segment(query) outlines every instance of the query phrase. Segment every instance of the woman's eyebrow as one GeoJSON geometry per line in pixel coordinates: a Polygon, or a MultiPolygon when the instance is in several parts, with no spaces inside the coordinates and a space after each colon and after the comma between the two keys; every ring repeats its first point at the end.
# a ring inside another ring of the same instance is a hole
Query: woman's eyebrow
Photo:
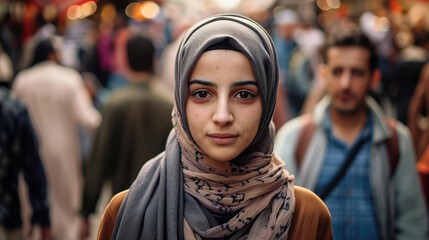
{"type": "MultiPolygon", "coordinates": [[[[203,80],[197,79],[193,79],[188,82],[188,86],[192,85],[193,84],[197,84],[214,87],[218,86],[215,83],[203,80]]],[[[253,80],[244,80],[242,81],[238,81],[233,83],[232,86],[234,87],[238,87],[248,85],[253,85],[257,86],[257,82],[253,80]]]]}
{"type": "Polygon", "coordinates": [[[238,87],[246,85],[253,85],[257,86],[257,82],[253,80],[245,80],[241,81],[235,82],[231,85],[234,87],[238,87]]]}
{"type": "Polygon", "coordinates": [[[188,87],[189,86],[193,84],[199,84],[207,86],[215,87],[217,85],[212,82],[202,80],[198,79],[193,79],[192,81],[191,79],[188,83],[188,87]]]}

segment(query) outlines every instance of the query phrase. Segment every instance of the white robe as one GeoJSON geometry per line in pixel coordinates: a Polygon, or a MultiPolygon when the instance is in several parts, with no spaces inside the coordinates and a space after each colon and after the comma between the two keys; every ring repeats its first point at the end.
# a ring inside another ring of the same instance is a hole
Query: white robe
{"type": "Polygon", "coordinates": [[[16,78],[12,90],[26,105],[39,140],[39,150],[47,177],[50,206],[51,226],[52,236],[56,239],[79,239],[79,213],[81,205],[83,179],[81,153],[79,144],[78,127],[81,126],[90,131],[94,130],[100,122],[100,116],[98,112],[93,106],[85,89],[82,78],[77,71],[57,64],[51,61],[45,61],[21,72],[16,78]]]}

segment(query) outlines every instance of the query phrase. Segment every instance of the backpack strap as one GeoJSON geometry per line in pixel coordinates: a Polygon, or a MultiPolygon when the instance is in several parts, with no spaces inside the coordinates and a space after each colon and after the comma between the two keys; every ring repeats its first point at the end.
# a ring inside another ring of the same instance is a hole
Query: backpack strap
{"type": "Polygon", "coordinates": [[[311,138],[316,126],[313,120],[313,116],[311,114],[307,114],[302,116],[302,124],[299,135],[297,143],[295,150],[295,156],[297,168],[299,169],[303,160],[305,154],[308,146],[310,142],[311,138]]]}
{"type": "MultiPolygon", "coordinates": [[[[307,114],[302,117],[302,127],[301,127],[296,147],[295,152],[296,163],[298,168],[300,167],[315,128],[315,124],[312,118],[312,114],[307,114]]],[[[385,141],[385,145],[389,160],[390,170],[390,177],[394,174],[399,161],[400,154],[399,151],[398,137],[396,127],[397,123],[395,119],[389,118],[387,124],[391,133],[391,137],[385,141]]]]}
{"type": "Polygon", "coordinates": [[[390,172],[390,177],[391,177],[395,174],[396,168],[398,164],[400,155],[399,149],[398,138],[396,127],[397,121],[389,117],[387,124],[391,133],[391,137],[389,138],[385,141],[385,145],[389,160],[390,172]]]}
{"type": "MultiPolygon", "coordinates": [[[[295,156],[297,168],[299,169],[302,163],[305,154],[311,139],[313,133],[315,129],[315,124],[311,114],[307,114],[302,117],[302,125],[295,150],[295,156]]],[[[391,133],[391,137],[387,139],[384,143],[387,151],[390,169],[390,178],[394,175],[398,164],[400,155],[399,150],[398,137],[396,127],[397,121],[389,117],[387,124],[391,133]]]]}

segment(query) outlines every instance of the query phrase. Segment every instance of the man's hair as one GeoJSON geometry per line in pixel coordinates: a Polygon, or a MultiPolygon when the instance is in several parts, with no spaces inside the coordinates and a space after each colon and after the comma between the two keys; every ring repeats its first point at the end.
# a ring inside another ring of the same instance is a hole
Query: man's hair
{"type": "Polygon", "coordinates": [[[153,72],[154,56],[155,49],[153,43],[151,39],[145,36],[138,34],[139,35],[134,35],[129,38],[126,46],[128,62],[129,66],[132,70],[140,72],[142,71],[149,72],[153,72]]]}
{"type": "Polygon", "coordinates": [[[376,49],[374,45],[368,37],[358,28],[345,28],[341,29],[336,29],[332,31],[327,40],[325,44],[321,49],[321,53],[324,63],[327,63],[328,59],[327,58],[327,53],[330,48],[335,47],[361,47],[368,50],[369,54],[369,66],[371,71],[374,71],[378,64],[378,58],[376,49]]]}
{"type": "Polygon", "coordinates": [[[45,39],[38,42],[35,47],[34,50],[33,60],[30,66],[33,66],[41,62],[48,60],[50,55],[55,52],[55,50],[52,41],[49,39],[45,39]]]}

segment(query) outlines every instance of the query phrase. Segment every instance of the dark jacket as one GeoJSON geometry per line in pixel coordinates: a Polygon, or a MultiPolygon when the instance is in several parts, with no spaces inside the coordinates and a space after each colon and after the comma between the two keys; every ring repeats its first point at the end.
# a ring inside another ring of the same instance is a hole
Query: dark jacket
{"type": "Polygon", "coordinates": [[[39,156],[37,138],[34,131],[27,111],[22,102],[10,94],[9,90],[0,87],[0,224],[7,229],[16,229],[22,226],[20,207],[20,202],[18,192],[18,173],[23,172],[28,188],[28,192],[33,212],[31,223],[46,227],[50,225],[49,210],[47,195],[47,183],[42,163],[39,156]]]}

